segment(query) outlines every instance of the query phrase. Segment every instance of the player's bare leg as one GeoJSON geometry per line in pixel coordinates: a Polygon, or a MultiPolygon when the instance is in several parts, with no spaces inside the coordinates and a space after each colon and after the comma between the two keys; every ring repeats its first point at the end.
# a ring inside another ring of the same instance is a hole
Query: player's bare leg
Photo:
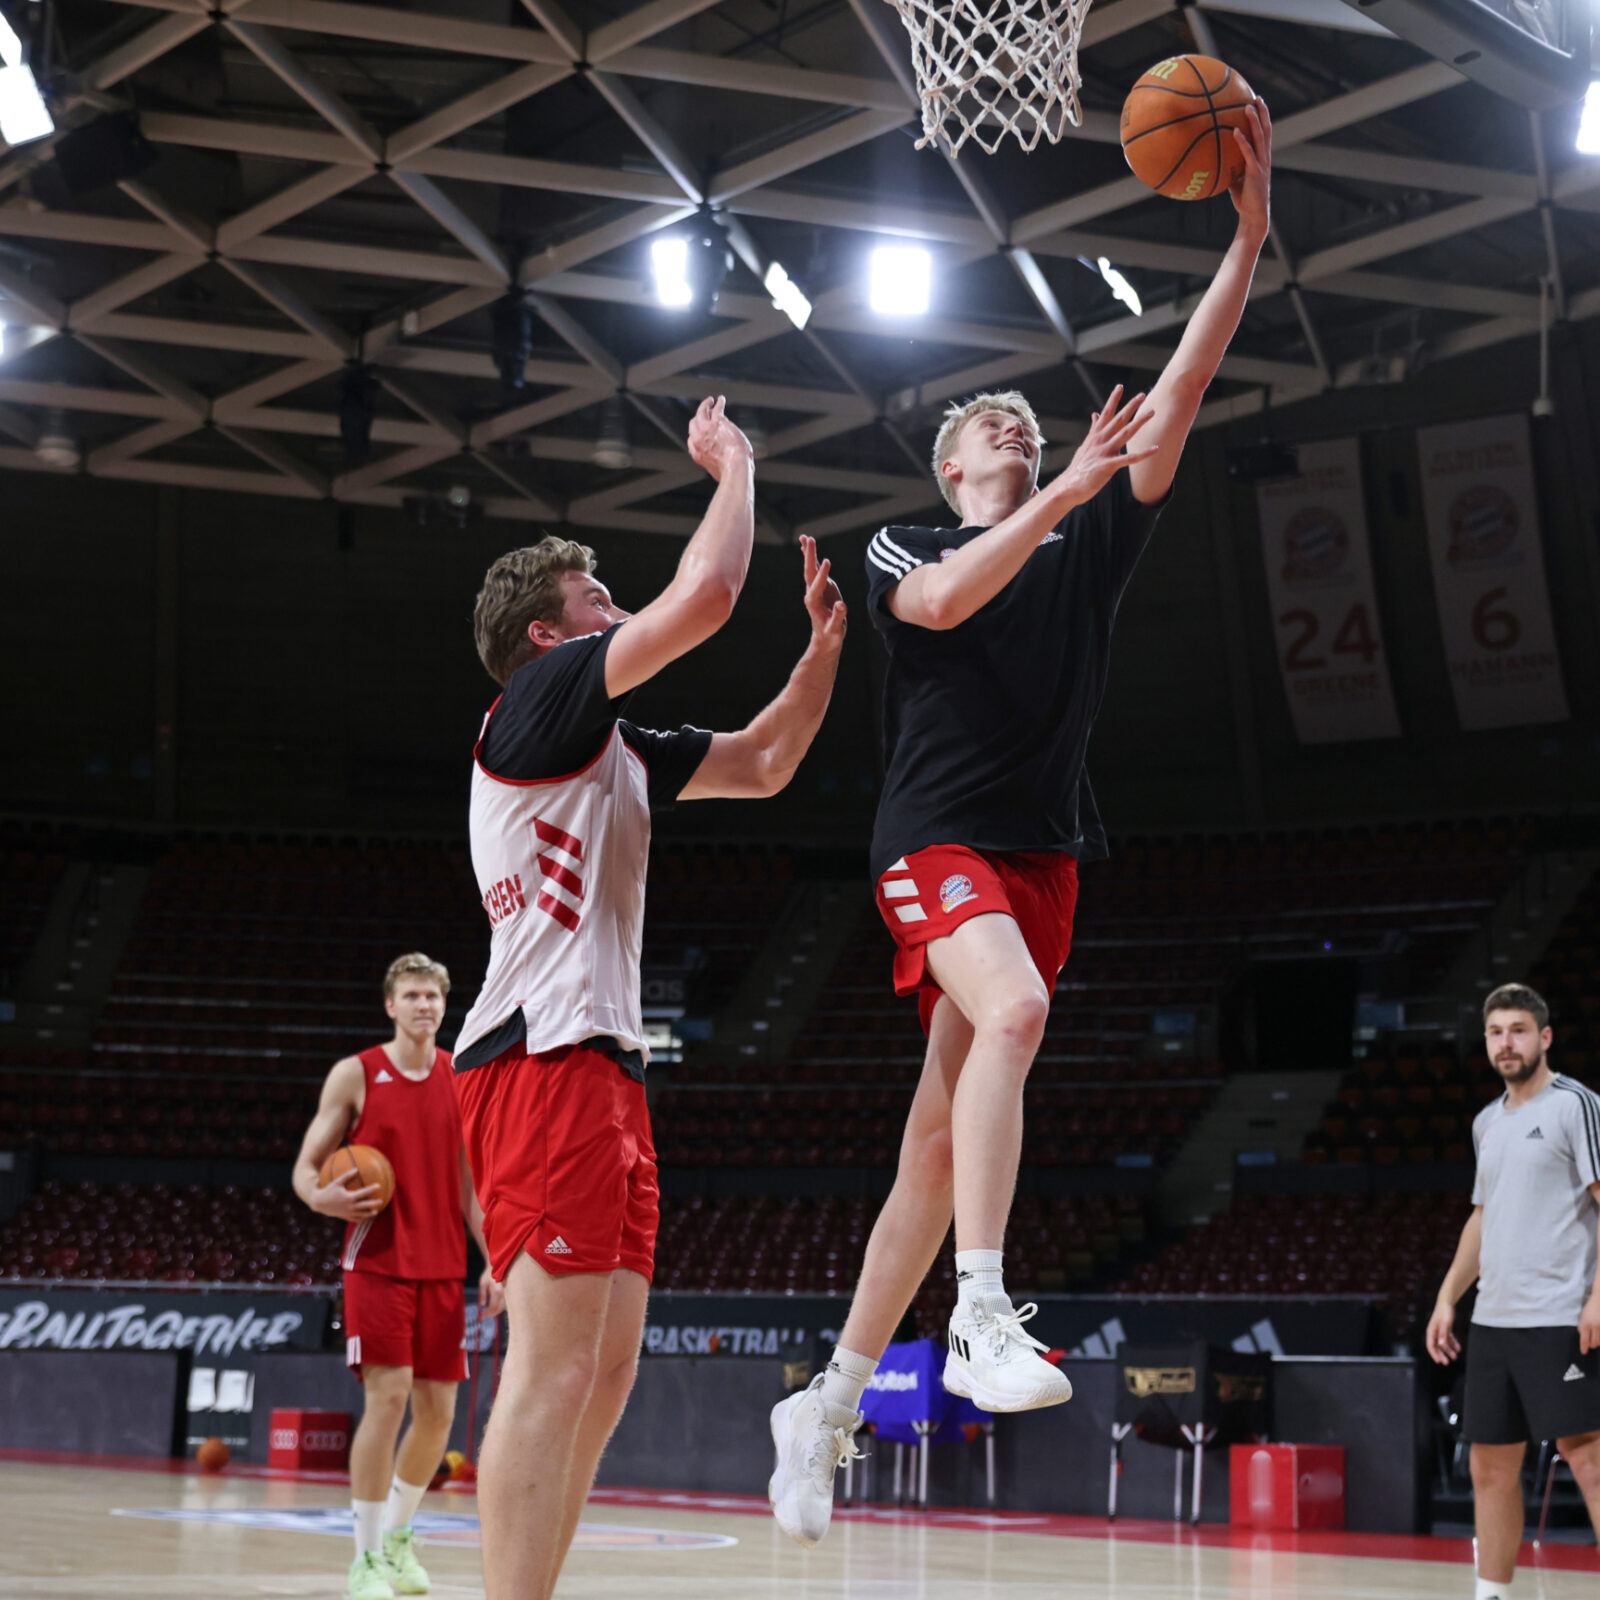
{"type": "Polygon", "coordinates": [[[1566,1461],[1583,1496],[1593,1527],[1600,1538],[1600,1431],[1558,1440],[1557,1447],[1562,1457],[1566,1461]]]}
{"type": "Polygon", "coordinates": [[[622,1414],[634,1384],[645,1321],[649,1287],[647,1278],[624,1268],[611,1275],[611,1286],[593,1390],[579,1426],[573,1453],[556,1563],[559,1572],[576,1532],[604,1450],[622,1414]]]}
{"type": "Polygon", "coordinates": [[[923,1068],[907,1119],[894,1185],[872,1228],[847,1321],[838,1344],[845,1350],[877,1361],[881,1356],[937,1256],[950,1226],[953,1210],[952,1106],[957,1083],[973,1039],[973,1030],[958,1008],[945,996],[934,1009],[923,1068]]]}
{"type": "Polygon", "coordinates": [[[1471,1445],[1470,1463],[1474,1492],[1474,1517],[1477,1540],[1477,1571],[1480,1579],[1510,1587],[1525,1526],[1521,1476],[1527,1445],[1471,1445]]]}
{"type": "Polygon", "coordinates": [[[355,1559],[350,1571],[348,1593],[355,1600],[380,1600],[393,1592],[383,1558],[383,1518],[395,1464],[396,1448],[413,1384],[412,1368],[403,1366],[364,1364],[361,1369],[363,1389],[363,1412],[351,1444],[350,1466],[355,1545],[355,1559]]]}
{"type": "Polygon", "coordinates": [[[418,1557],[412,1527],[415,1513],[443,1457],[454,1416],[457,1386],[453,1381],[414,1379],[411,1391],[411,1422],[400,1443],[383,1513],[383,1555],[390,1572],[390,1580],[396,1595],[428,1593],[430,1580],[418,1557]]]}
{"type": "Polygon", "coordinates": [[[524,1251],[508,1271],[504,1285],[511,1332],[508,1353],[480,1457],[478,1501],[482,1535],[486,1600],[548,1600],[558,1575],[558,1543],[565,1514],[577,1433],[594,1389],[610,1291],[611,1274],[552,1275],[524,1251]]]}

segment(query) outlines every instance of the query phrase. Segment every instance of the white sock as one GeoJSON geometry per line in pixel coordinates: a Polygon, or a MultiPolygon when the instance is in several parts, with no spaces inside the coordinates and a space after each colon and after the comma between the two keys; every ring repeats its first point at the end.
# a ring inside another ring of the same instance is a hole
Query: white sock
{"type": "Polygon", "coordinates": [[[1511,1583],[1499,1583],[1477,1577],[1475,1600],[1510,1600],[1511,1583]]]}
{"type": "Polygon", "coordinates": [[[357,1558],[369,1552],[381,1553],[382,1543],[382,1525],[385,1501],[368,1502],[352,1499],[352,1505],[356,1554],[357,1558]]]}
{"type": "Polygon", "coordinates": [[[849,1351],[837,1345],[835,1351],[826,1369],[821,1393],[825,1404],[840,1406],[853,1411],[859,1410],[862,1395],[878,1365],[878,1361],[849,1351]]]}
{"type": "Polygon", "coordinates": [[[969,1306],[979,1305],[991,1296],[1004,1296],[1001,1250],[970,1250],[955,1252],[959,1303],[969,1306]]]}
{"type": "Polygon", "coordinates": [[[386,1533],[410,1527],[421,1500],[429,1485],[414,1485],[405,1482],[396,1474],[392,1481],[390,1491],[384,1507],[382,1531],[386,1533]]]}

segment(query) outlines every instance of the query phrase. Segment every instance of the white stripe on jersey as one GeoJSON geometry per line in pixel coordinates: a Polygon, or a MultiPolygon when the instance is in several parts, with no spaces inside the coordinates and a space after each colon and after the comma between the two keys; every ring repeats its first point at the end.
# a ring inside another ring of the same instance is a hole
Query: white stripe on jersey
{"type": "Polygon", "coordinates": [[[881,532],[869,543],[868,558],[883,570],[902,578],[920,563],[886,538],[885,534],[881,532]]]}
{"type": "Polygon", "coordinates": [[[370,1219],[361,1221],[351,1235],[346,1248],[341,1266],[346,1270],[353,1269],[361,1246],[372,1225],[370,1219]]]}

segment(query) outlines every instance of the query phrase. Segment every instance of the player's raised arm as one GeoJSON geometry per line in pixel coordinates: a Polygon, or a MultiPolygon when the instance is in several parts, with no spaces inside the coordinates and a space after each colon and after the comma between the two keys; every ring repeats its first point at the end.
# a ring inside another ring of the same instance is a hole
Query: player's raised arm
{"type": "Polygon", "coordinates": [[[810,639],[783,692],[741,732],[713,734],[710,748],[679,798],[687,800],[710,798],[765,798],[776,794],[789,783],[819,728],[829,702],[846,629],[846,606],[830,575],[830,562],[818,559],[814,539],[802,536],[805,606],[813,627],[810,639]]]}
{"type": "Polygon", "coordinates": [[[325,1160],[336,1150],[359,1115],[365,1079],[359,1059],[350,1056],[336,1063],[325,1080],[317,1111],[306,1132],[293,1169],[292,1184],[297,1196],[313,1210],[346,1222],[360,1222],[382,1208],[375,1198],[380,1186],[350,1187],[355,1175],[353,1167],[325,1187],[320,1181],[320,1170],[325,1160]]]}
{"type": "MultiPolygon", "coordinates": [[[[1119,470],[1137,468],[1155,454],[1143,435],[1155,420],[1141,392],[1123,404],[1120,384],[1109,395],[1105,409],[1094,414],[1089,432],[1064,471],[1036,492],[1014,512],[940,562],[920,565],[901,579],[886,599],[890,611],[901,621],[937,631],[949,630],[970,618],[1015,578],[1039,544],[1073,508],[1091,500],[1119,470]]],[[[1018,438],[1018,447],[1038,451],[1043,441],[1018,438]]]]}
{"type": "Polygon", "coordinates": [[[744,434],[724,415],[724,400],[703,400],[690,424],[687,447],[690,455],[718,484],[705,516],[682,555],[677,572],[662,594],[630,618],[610,645],[605,664],[605,690],[614,699],[635,688],[717,632],[728,621],[747,574],[754,534],[754,456],[744,434]]]}
{"type": "Polygon", "coordinates": [[[1211,286],[1191,316],[1177,349],[1149,395],[1154,418],[1142,441],[1156,446],[1154,456],[1129,470],[1134,498],[1144,504],[1160,502],[1173,484],[1181,454],[1205,394],[1236,331],[1248,298],[1256,262],[1269,234],[1272,123],[1265,103],[1259,100],[1246,110],[1247,129],[1232,132],[1244,156],[1245,173],[1229,194],[1239,214],[1236,235],[1211,286]]]}

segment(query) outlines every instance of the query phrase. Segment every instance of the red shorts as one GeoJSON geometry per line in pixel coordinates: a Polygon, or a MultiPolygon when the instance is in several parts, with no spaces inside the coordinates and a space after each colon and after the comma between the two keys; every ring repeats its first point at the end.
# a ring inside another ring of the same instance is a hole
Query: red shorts
{"type": "Polygon", "coordinates": [[[347,1365],[359,1375],[363,1365],[410,1367],[415,1379],[458,1383],[466,1377],[464,1289],[461,1281],[446,1279],[408,1280],[368,1271],[347,1271],[343,1275],[347,1365]]]}
{"type": "Polygon", "coordinates": [[[659,1216],[657,1168],[643,1086],[609,1056],[583,1044],[529,1056],[520,1045],[455,1076],[467,1153],[484,1216],[484,1230],[494,1274],[501,1282],[524,1249],[551,1273],[606,1273],[622,1267],[651,1278],[659,1216]]]}
{"type": "Polygon", "coordinates": [[[1062,852],[984,852],[957,845],[936,845],[914,852],[887,869],[876,888],[876,903],[897,945],[893,976],[897,995],[917,994],[922,1027],[927,1033],[941,990],[927,968],[926,946],[946,936],[975,915],[999,912],[1016,920],[1035,965],[1050,992],[1070,952],[1078,885],[1077,860],[1062,852]]]}

